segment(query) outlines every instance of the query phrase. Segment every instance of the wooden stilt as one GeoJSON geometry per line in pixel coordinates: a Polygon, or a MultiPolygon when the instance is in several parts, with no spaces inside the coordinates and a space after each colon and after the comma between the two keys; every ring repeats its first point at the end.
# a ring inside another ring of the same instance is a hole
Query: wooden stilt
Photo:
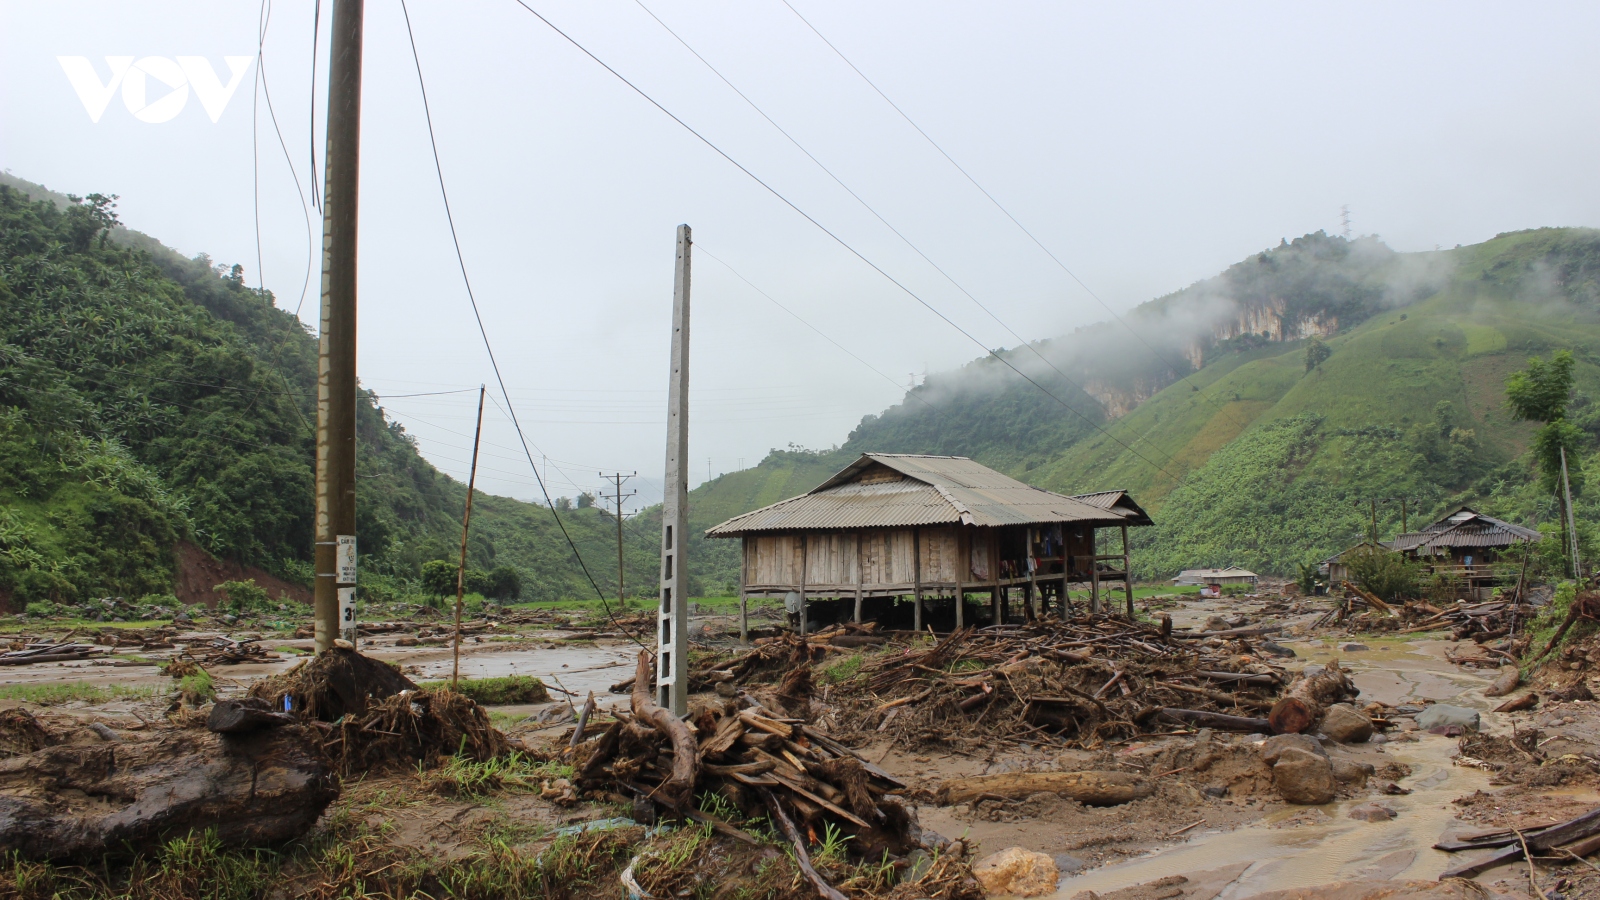
{"type": "Polygon", "coordinates": [[[801,548],[801,567],[799,580],[800,610],[800,615],[798,631],[801,636],[807,635],[807,597],[806,593],[808,540],[803,532],[799,537],[801,548]]]}
{"type": "Polygon", "coordinates": [[[914,631],[921,633],[923,626],[923,592],[921,574],[920,528],[913,528],[914,559],[914,631]]]}
{"type": "Polygon", "coordinates": [[[1134,616],[1134,596],[1131,575],[1131,570],[1129,548],[1129,538],[1127,525],[1122,525],[1121,530],[1125,595],[1126,599],[1126,614],[1131,620],[1134,616]]]}

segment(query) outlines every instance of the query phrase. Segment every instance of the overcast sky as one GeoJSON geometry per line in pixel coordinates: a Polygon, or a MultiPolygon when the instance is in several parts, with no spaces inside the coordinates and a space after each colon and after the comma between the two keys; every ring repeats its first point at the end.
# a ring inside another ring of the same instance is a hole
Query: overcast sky
{"type": "MultiPolygon", "coordinates": [[[[1052,337],[1208,276],[1250,253],[1318,228],[1338,234],[1345,203],[1355,234],[1377,233],[1398,250],[1432,249],[1541,225],[1600,225],[1599,6],[1591,4],[1254,4],[853,2],[789,1],[1062,260],[1099,299],[1071,280],[779,0],[643,3],[1018,335],[1052,337]]],[[[701,252],[694,265],[691,431],[693,480],[757,463],[770,447],[835,445],[860,418],[898,400],[910,374],[956,367],[980,349],[511,0],[411,0],[410,12],[463,253],[496,354],[535,455],[548,454],[553,495],[594,488],[598,470],[639,471],[647,495],[659,496],[675,225],[690,223],[701,252]],[[713,255],[872,366],[856,361],[707,256],[713,255]]],[[[162,58],[204,56],[225,88],[229,58],[257,54],[258,3],[20,2],[0,1],[0,168],[61,191],[119,193],[123,221],[184,252],[242,265],[290,310],[300,304],[310,245],[292,170],[309,190],[311,98],[322,116],[326,85],[311,86],[313,0],[274,3],[262,56],[286,156],[264,102],[256,104],[261,260],[252,185],[253,62],[214,124],[195,89],[175,117],[163,118],[162,58]],[[113,74],[106,58],[133,56],[146,97],[119,87],[95,123],[58,57],[86,57],[102,90],[113,74]]],[[[449,239],[400,0],[368,0],[362,131],[359,374],[441,468],[465,480],[474,395],[394,396],[495,384],[449,239]]],[[[529,4],[705,137],[988,346],[1017,343],[719,80],[634,0],[528,0],[529,4]]],[[[508,419],[491,405],[479,481],[487,490],[533,500],[539,495],[508,419]]],[[[317,270],[300,316],[315,325],[317,270]]],[[[321,78],[332,3],[322,3],[321,78]]]]}

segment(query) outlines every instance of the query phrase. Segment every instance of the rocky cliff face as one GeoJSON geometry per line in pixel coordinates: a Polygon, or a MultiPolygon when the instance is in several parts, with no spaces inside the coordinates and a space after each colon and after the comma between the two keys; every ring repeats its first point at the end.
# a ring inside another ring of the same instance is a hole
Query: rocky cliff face
{"type": "Polygon", "coordinates": [[[1235,304],[1234,315],[1220,318],[1213,323],[1210,334],[1190,341],[1185,349],[1185,357],[1197,370],[1207,362],[1207,352],[1218,343],[1250,334],[1260,335],[1272,342],[1295,341],[1314,336],[1327,337],[1337,333],[1340,323],[1338,315],[1328,311],[1315,311],[1300,315],[1286,315],[1287,303],[1281,298],[1272,298],[1261,304],[1235,304]]]}

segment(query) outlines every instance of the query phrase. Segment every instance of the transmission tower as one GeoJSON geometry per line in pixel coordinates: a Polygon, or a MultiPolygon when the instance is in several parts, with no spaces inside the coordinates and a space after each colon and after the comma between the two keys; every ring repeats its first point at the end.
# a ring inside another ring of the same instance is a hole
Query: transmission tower
{"type": "Polygon", "coordinates": [[[602,472],[598,476],[614,484],[614,493],[602,497],[614,505],[617,530],[617,564],[618,582],[617,589],[619,605],[625,607],[623,536],[623,525],[625,517],[624,506],[627,499],[636,495],[637,491],[633,489],[624,494],[622,487],[624,482],[637,476],[637,472],[630,474],[614,473],[610,476],[602,472]]]}
{"type": "Polygon", "coordinates": [[[1351,225],[1350,208],[1348,204],[1344,204],[1341,208],[1342,236],[1346,241],[1350,240],[1352,232],[1351,225]]]}

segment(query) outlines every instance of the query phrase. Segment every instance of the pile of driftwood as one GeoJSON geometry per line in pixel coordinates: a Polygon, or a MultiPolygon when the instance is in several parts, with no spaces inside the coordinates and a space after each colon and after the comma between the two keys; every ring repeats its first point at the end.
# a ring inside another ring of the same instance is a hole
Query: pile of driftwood
{"type": "Polygon", "coordinates": [[[929,646],[908,646],[865,662],[859,676],[834,687],[829,700],[846,708],[838,718],[860,732],[885,732],[904,746],[986,744],[1001,739],[1054,746],[1071,740],[1087,748],[1175,723],[1235,731],[1267,731],[1265,718],[1287,678],[1265,653],[1256,653],[1251,642],[1272,628],[1264,626],[1190,635],[1174,632],[1167,620],[1158,626],[1109,617],[1086,617],[1064,621],[1048,618],[1031,625],[960,630],[929,646]]]}
{"type": "MultiPolygon", "coordinates": [[[[757,845],[757,838],[706,812],[702,796],[713,793],[748,817],[767,816],[793,844],[799,866],[826,897],[831,890],[812,867],[806,849],[808,836],[822,835],[830,826],[850,836],[850,853],[876,859],[886,852],[901,856],[914,845],[910,816],[891,794],[905,789],[903,784],[805,720],[764,706],[748,696],[701,709],[690,724],[658,706],[651,697],[650,656],[641,650],[629,712],[619,711],[617,721],[596,738],[584,740],[581,724],[573,739],[578,784],[593,793],[650,810],[659,805],[670,814],[707,824],[725,836],[757,845]]],[[[809,668],[801,664],[778,691],[801,703],[809,685],[809,668]]]]}
{"type": "Polygon", "coordinates": [[[26,644],[23,648],[0,654],[0,665],[14,666],[48,662],[80,660],[103,655],[104,651],[92,645],[67,642],[37,641],[26,644]]]}
{"type": "Polygon", "coordinates": [[[268,651],[257,643],[255,639],[237,640],[223,636],[217,636],[201,644],[190,645],[187,652],[200,662],[210,665],[232,665],[250,662],[260,662],[278,658],[278,654],[268,651]]]}

